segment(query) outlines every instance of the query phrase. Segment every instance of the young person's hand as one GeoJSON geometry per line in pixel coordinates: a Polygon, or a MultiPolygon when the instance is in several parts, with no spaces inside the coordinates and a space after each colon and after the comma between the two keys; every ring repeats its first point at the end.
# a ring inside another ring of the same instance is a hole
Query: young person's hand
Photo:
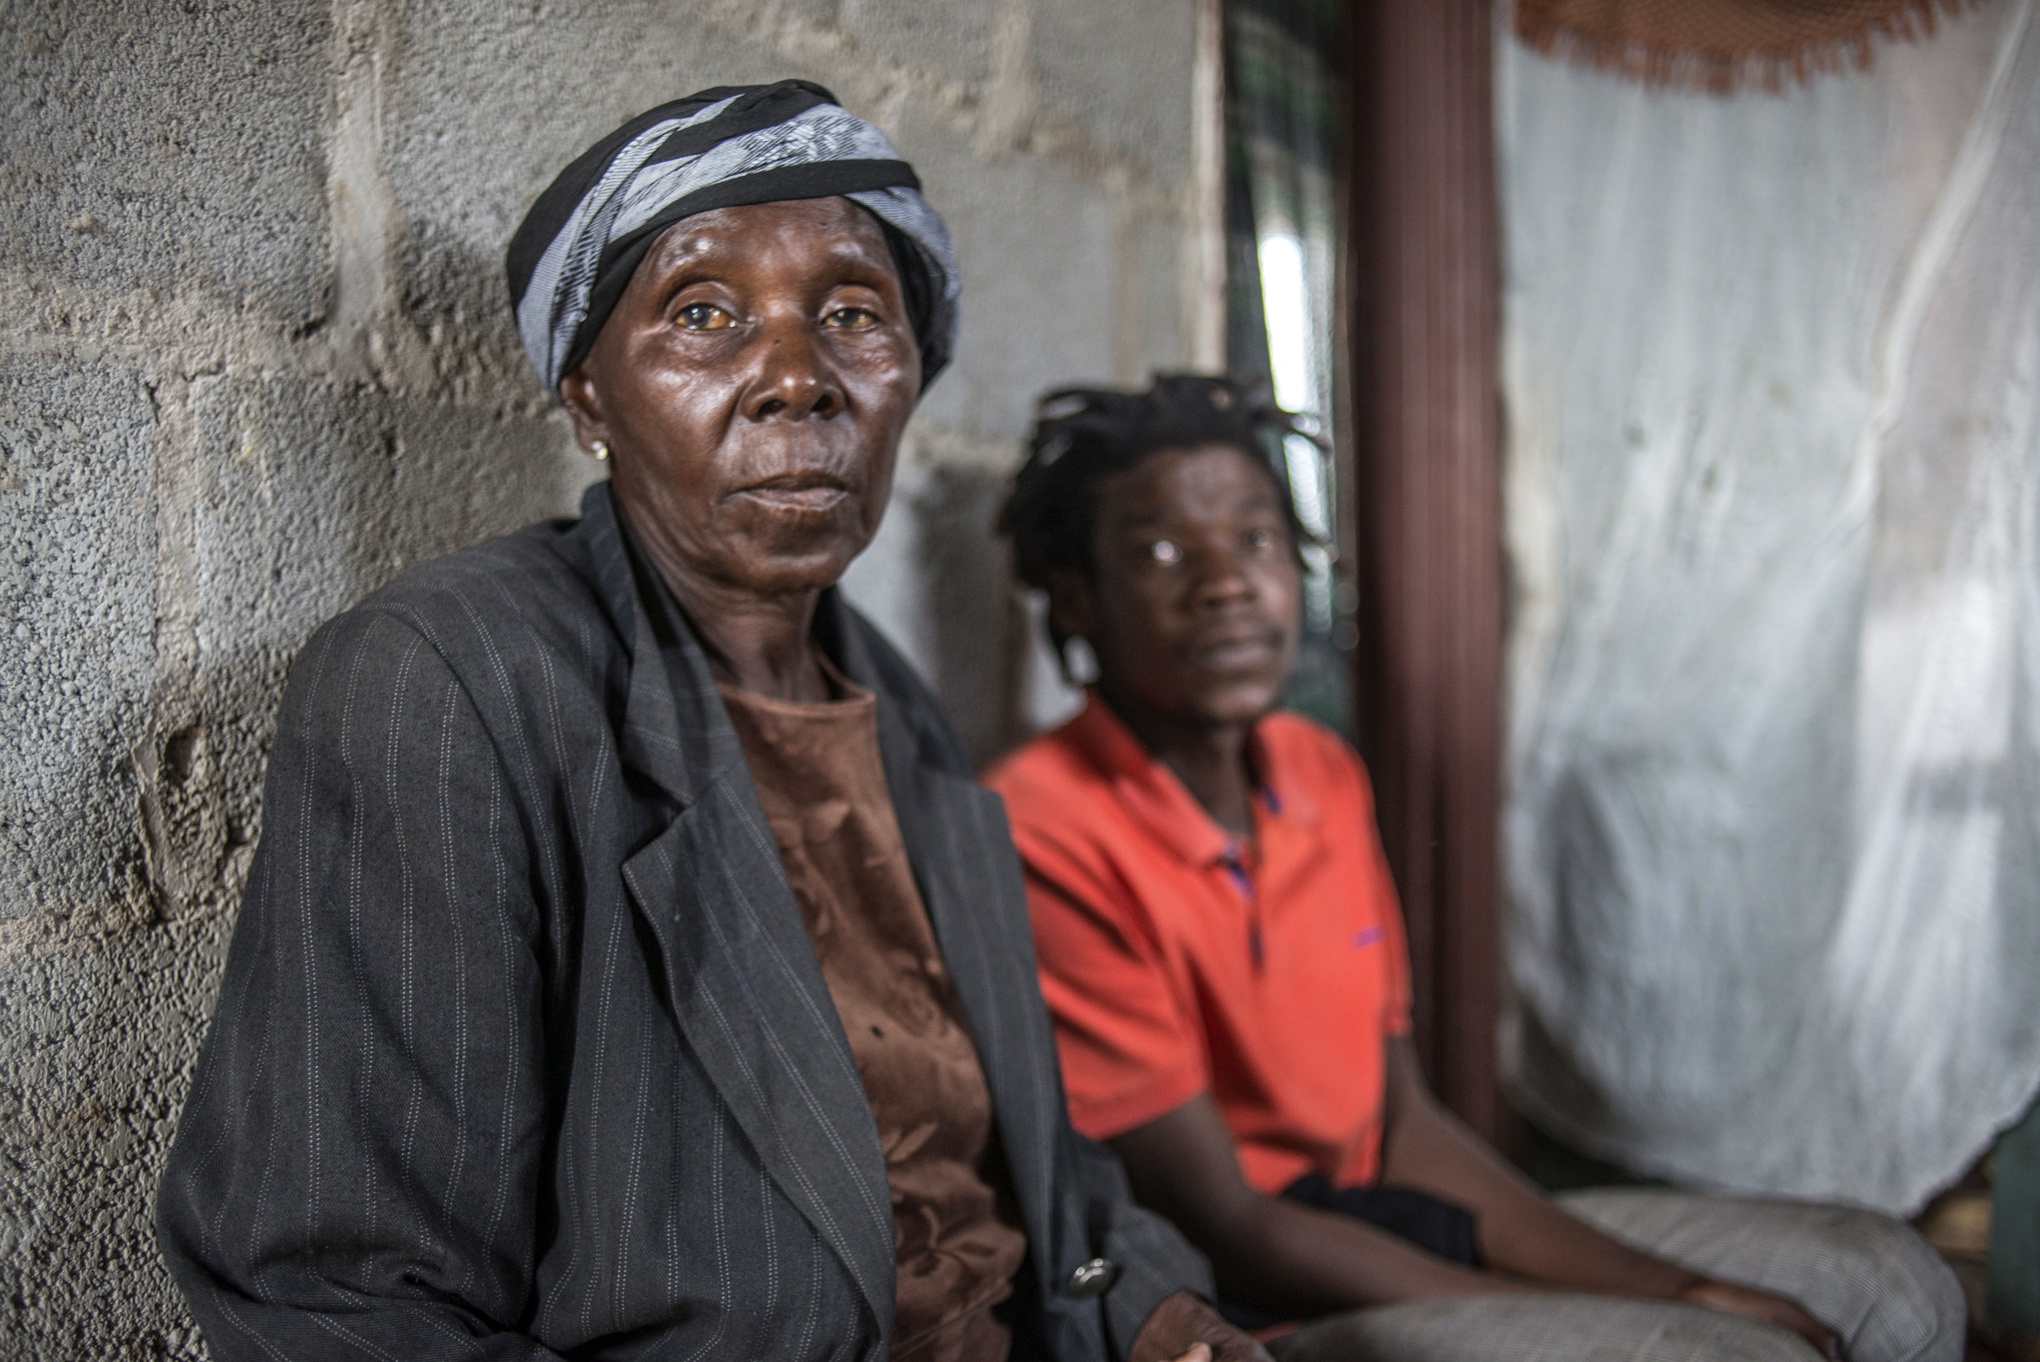
{"type": "Polygon", "coordinates": [[[1128,1362],[1273,1362],[1268,1353],[1249,1335],[1233,1326],[1202,1300],[1187,1292],[1179,1292],[1159,1304],[1137,1334],[1128,1362]]]}
{"type": "Polygon", "coordinates": [[[1718,1310],[1737,1313],[1774,1323],[1801,1336],[1831,1362],[1842,1362],[1843,1354],[1838,1335],[1790,1299],[1749,1287],[1704,1278],[1679,1294],[1680,1300],[1718,1310]]]}

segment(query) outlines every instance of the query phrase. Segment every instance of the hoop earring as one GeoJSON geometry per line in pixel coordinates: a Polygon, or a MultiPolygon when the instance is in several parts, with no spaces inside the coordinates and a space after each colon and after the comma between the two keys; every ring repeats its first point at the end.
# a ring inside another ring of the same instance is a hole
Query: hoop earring
{"type": "Polygon", "coordinates": [[[598,440],[593,441],[588,453],[597,461],[607,461],[610,456],[610,449],[606,441],[598,440]]]}

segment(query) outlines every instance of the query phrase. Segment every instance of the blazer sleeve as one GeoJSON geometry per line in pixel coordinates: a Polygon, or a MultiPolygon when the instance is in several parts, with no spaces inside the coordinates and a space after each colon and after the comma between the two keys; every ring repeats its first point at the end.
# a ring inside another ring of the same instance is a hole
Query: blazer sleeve
{"type": "Polygon", "coordinates": [[[167,1260],[219,1362],[553,1358],[516,1327],[531,1315],[540,1163],[545,1146],[539,934],[530,846],[502,760],[456,675],[418,632],[392,616],[359,609],[326,625],[301,654],[286,693],[265,790],[265,825],[225,968],[219,999],[159,1193],[159,1238],[167,1260]]]}
{"type": "Polygon", "coordinates": [[[1103,1256],[1120,1267],[1120,1276],[1105,1297],[1105,1321],[1115,1357],[1129,1357],[1136,1336],[1154,1310],[1165,1298],[1186,1290],[1214,1303],[1217,1296],[1208,1262],[1167,1219],[1135,1203],[1118,1160],[1108,1149],[1064,1126],[1072,1155],[1069,1162],[1096,1217],[1105,1223],[1103,1256]]]}

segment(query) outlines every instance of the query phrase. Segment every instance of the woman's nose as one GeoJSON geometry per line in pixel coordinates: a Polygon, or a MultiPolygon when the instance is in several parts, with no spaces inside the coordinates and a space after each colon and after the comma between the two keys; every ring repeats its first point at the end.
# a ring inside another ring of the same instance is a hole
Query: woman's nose
{"type": "Polygon", "coordinates": [[[845,405],[841,385],[812,327],[797,319],[776,319],[765,324],[756,343],[759,348],[758,371],[744,402],[745,414],[754,421],[780,416],[792,419],[833,416],[845,405]]]}

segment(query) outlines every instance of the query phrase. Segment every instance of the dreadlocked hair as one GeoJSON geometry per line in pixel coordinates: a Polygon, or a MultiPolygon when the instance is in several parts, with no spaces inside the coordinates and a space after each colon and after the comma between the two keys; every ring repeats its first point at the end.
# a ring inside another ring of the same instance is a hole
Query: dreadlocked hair
{"type": "Polygon", "coordinates": [[[998,522],[999,531],[1011,537],[1016,574],[1025,585],[1045,590],[1052,571],[1075,571],[1089,577],[1095,569],[1091,548],[1097,485],[1160,450],[1219,444],[1237,448],[1262,465],[1274,482],[1294,546],[1317,542],[1299,521],[1290,492],[1282,443],[1291,434],[1318,442],[1301,418],[1276,405],[1265,381],[1245,384],[1223,378],[1189,374],[1157,374],[1147,391],[1077,388],[1055,390],[1040,399],[1029,449],[998,522]]]}

